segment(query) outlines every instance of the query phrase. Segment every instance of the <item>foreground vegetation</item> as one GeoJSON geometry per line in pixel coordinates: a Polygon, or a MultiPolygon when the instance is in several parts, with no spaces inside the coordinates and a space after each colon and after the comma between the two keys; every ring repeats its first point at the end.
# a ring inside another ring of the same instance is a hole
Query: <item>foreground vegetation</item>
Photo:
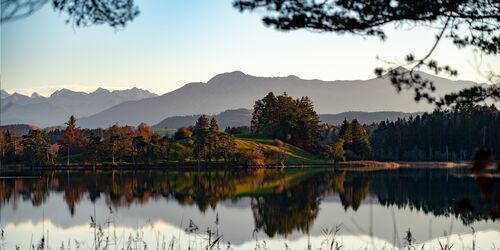
{"type": "MultiPolygon", "coordinates": [[[[134,232],[127,235],[119,235],[112,220],[106,225],[97,224],[91,217],[90,228],[94,231],[93,238],[93,242],[80,241],[76,239],[67,239],[67,241],[62,241],[58,247],[51,247],[46,239],[50,237],[49,232],[36,242],[31,242],[28,249],[37,250],[51,249],[70,250],[74,249],[81,250],[91,249],[96,250],[123,249],[130,250],[152,249],[163,250],[178,250],[182,249],[195,250],[199,249],[208,250],[223,250],[242,249],[242,247],[232,245],[231,242],[224,240],[224,234],[219,229],[219,220],[217,215],[213,225],[209,227],[204,231],[199,228],[192,220],[189,220],[189,225],[184,229],[185,233],[183,238],[179,236],[171,235],[166,235],[160,230],[154,229],[154,227],[149,228],[141,227],[134,232]],[[156,239],[153,241],[147,241],[147,235],[154,235],[156,239]]],[[[402,239],[403,239],[402,247],[383,245],[378,245],[374,242],[366,244],[362,249],[369,250],[383,249],[392,250],[398,249],[411,250],[476,250],[478,244],[475,237],[475,232],[472,227],[472,239],[467,242],[460,238],[456,241],[451,240],[447,234],[433,242],[425,243],[419,243],[413,237],[410,229],[403,233],[402,239]]],[[[280,249],[290,250],[294,247],[301,247],[304,249],[312,249],[323,250],[338,250],[357,249],[345,244],[342,240],[340,233],[342,229],[342,225],[336,225],[331,228],[323,228],[321,237],[318,242],[309,242],[302,245],[289,246],[286,239],[280,245],[280,249]]],[[[276,246],[269,241],[264,240],[254,237],[252,249],[259,250],[271,250],[276,246]]],[[[0,230],[0,246],[6,246],[6,239],[4,230],[0,230]]],[[[494,244],[490,249],[495,250],[497,249],[494,244]]],[[[15,249],[21,249],[16,244],[15,249]]]]}

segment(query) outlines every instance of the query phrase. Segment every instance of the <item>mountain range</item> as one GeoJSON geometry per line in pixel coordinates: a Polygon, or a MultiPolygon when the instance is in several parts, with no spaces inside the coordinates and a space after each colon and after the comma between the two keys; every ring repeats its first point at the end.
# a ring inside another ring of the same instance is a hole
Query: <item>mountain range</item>
{"type": "MultiPolygon", "coordinates": [[[[403,90],[398,94],[387,77],[376,78],[365,80],[339,80],[335,81],[307,80],[292,75],[284,77],[261,77],[249,75],[239,71],[218,74],[206,82],[194,82],[160,96],[136,88],[123,91],[110,91],[99,89],[91,93],[76,92],[65,89],[57,91],[47,98],[34,94],[30,97],[14,93],[10,95],[2,91],[2,111],[0,124],[26,123],[44,127],[64,124],[70,114],[74,114],[78,119],[79,126],[91,128],[108,127],[116,123],[135,126],[143,122],[150,124],[158,124],[166,118],[177,116],[195,116],[199,114],[215,115],[231,109],[251,109],[256,100],[263,98],[270,90],[276,94],[286,93],[295,98],[306,96],[310,97],[318,114],[334,114],[356,110],[366,112],[396,111],[410,113],[434,110],[434,106],[425,102],[415,103],[413,90],[403,90]]],[[[441,96],[446,93],[457,91],[478,84],[471,81],[452,80],[420,72],[421,76],[434,82],[436,89],[436,95],[441,96]]]]}
{"type": "MultiPolygon", "coordinates": [[[[398,94],[388,78],[375,78],[367,80],[337,81],[305,80],[296,76],[278,77],[258,77],[245,74],[239,71],[217,75],[205,83],[198,82],[189,83],[178,89],[157,97],[125,102],[91,116],[80,119],[80,125],[87,127],[107,127],[117,122],[135,126],[143,122],[150,124],[156,124],[168,117],[203,114],[217,114],[229,109],[247,108],[251,109],[256,100],[263,98],[270,90],[276,94],[286,93],[293,97],[309,96],[313,102],[317,113],[332,114],[355,110],[368,112],[385,111],[415,112],[432,111],[435,107],[424,102],[416,103],[414,99],[413,91],[403,91],[398,94]]],[[[422,77],[433,81],[437,89],[436,94],[441,95],[475,85],[476,83],[469,81],[455,81],[421,72],[422,77]]]]}
{"type": "Polygon", "coordinates": [[[145,90],[135,88],[124,90],[119,90],[111,91],[101,88],[99,88],[92,93],[78,92],[67,89],[62,89],[55,92],[48,97],[43,97],[35,92],[30,96],[28,96],[17,93],[10,94],[3,90],[1,92],[1,110],[0,125],[15,124],[33,124],[40,127],[44,127],[62,124],[67,121],[70,115],[74,115],[77,117],[83,117],[95,114],[126,101],[132,101],[147,98],[156,97],[157,95],[145,90]]]}
{"type": "MultiPolygon", "coordinates": [[[[337,114],[318,114],[322,123],[337,125],[341,124],[345,118],[350,121],[353,119],[357,119],[360,123],[365,124],[377,123],[385,120],[394,121],[399,118],[403,119],[404,118],[408,119],[410,116],[414,117],[423,113],[419,112],[414,113],[394,112],[367,112],[351,111],[349,112],[344,112],[337,114]]],[[[227,110],[216,115],[209,116],[209,119],[215,117],[221,130],[223,130],[227,127],[250,126],[252,115],[252,110],[248,109],[236,109],[234,110],[227,110]]],[[[161,121],[160,123],[153,125],[153,128],[163,128],[176,129],[176,128],[193,126],[200,115],[192,115],[188,116],[179,116],[169,117],[161,121]]]]}

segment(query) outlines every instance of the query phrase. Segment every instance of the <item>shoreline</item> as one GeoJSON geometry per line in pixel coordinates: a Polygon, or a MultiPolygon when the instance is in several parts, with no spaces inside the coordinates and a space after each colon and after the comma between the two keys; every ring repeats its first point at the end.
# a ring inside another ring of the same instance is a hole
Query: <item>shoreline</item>
{"type": "MultiPolygon", "coordinates": [[[[401,162],[365,161],[347,161],[329,164],[320,163],[301,164],[275,165],[261,166],[257,167],[237,165],[229,165],[221,163],[214,163],[208,165],[193,163],[181,163],[153,164],[149,165],[141,164],[107,165],[100,165],[96,166],[86,165],[69,165],[41,166],[35,167],[20,165],[0,166],[0,176],[5,176],[5,174],[20,173],[27,173],[35,171],[55,171],[59,170],[78,171],[120,170],[241,170],[264,169],[280,169],[291,168],[295,169],[306,168],[329,168],[341,171],[371,171],[394,170],[406,168],[426,168],[441,169],[464,168],[471,168],[473,163],[466,162],[401,162]]],[[[496,165],[492,164],[486,169],[494,169],[496,165]]]]}

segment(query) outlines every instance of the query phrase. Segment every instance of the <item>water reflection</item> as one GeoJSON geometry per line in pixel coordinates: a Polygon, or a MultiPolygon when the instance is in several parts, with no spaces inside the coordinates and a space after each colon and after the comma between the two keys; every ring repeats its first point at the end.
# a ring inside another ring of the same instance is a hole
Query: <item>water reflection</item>
{"type": "MultiPolygon", "coordinates": [[[[316,222],[320,212],[329,217],[343,217],[349,212],[359,216],[360,220],[368,223],[368,228],[356,230],[351,228],[359,226],[353,221],[352,226],[346,225],[346,230],[371,235],[378,230],[392,231],[391,225],[373,225],[373,217],[379,216],[378,207],[373,208],[372,203],[387,209],[396,209],[402,213],[415,210],[434,217],[458,218],[463,227],[484,221],[483,229],[499,230],[498,215],[500,204],[500,186],[497,175],[485,175],[478,179],[461,170],[404,169],[394,171],[360,172],[338,172],[326,169],[260,170],[222,171],[114,171],[80,172],[57,171],[40,173],[40,178],[30,179],[17,178],[0,180],[0,208],[9,207],[13,209],[1,223],[22,223],[30,220],[34,223],[38,220],[33,212],[47,205],[47,209],[57,206],[51,197],[62,197],[70,217],[59,223],[69,226],[82,224],[88,217],[74,218],[80,208],[87,214],[91,214],[91,205],[101,200],[111,212],[153,206],[166,214],[175,214],[178,207],[196,208],[200,213],[200,217],[209,216],[213,222],[216,209],[222,218],[233,217],[234,210],[242,209],[252,215],[241,214],[233,218],[252,227],[252,231],[263,234],[267,237],[300,237],[300,235],[319,234],[320,230],[311,228],[323,222],[316,222]],[[16,210],[19,203],[31,202],[30,212],[16,210]],[[364,218],[358,210],[364,207],[369,208],[370,217],[364,218]],[[330,206],[332,202],[339,202],[345,213],[341,213],[338,209],[330,206]],[[162,201],[178,203],[177,207],[162,206],[162,201]]],[[[232,240],[243,242],[253,234],[245,229],[236,229],[242,225],[234,225],[233,229],[241,231],[232,240]]],[[[152,218],[157,211],[145,212],[141,211],[144,221],[152,218]]],[[[195,217],[194,213],[185,214],[170,217],[179,219],[170,223],[178,225],[180,216],[195,217]]],[[[386,237],[388,241],[399,242],[396,236],[386,237]]],[[[47,216],[55,223],[57,215],[47,216]]]]}

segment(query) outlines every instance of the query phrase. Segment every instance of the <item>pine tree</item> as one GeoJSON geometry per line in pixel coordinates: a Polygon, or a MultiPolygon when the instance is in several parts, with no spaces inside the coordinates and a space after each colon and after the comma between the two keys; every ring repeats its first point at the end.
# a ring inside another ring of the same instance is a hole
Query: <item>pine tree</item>
{"type": "Polygon", "coordinates": [[[97,161],[99,158],[100,153],[102,149],[102,138],[95,133],[92,133],[85,147],[85,154],[86,160],[90,163],[95,167],[97,165],[97,161]]]}
{"type": "Polygon", "coordinates": [[[209,127],[211,131],[217,131],[217,132],[219,131],[219,127],[216,119],[214,118],[216,117],[213,117],[210,122],[210,127],[209,127]]]}
{"type": "Polygon", "coordinates": [[[67,154],[67,164],[69,167],[70,163],[70,161],[71,149],[75,150],[83,147],[86,143],[86,139],[83,135],[80,130],[76,125],[76,118],[72,115],[69,120],[66,124],[67,126],[60,140],[60,142],[66,150],[67,154]]]}
{"type": "Polygon", "coordinates": [[[352,137],[352,151],[356,154],[363,159],[365,159],[371,155],[372,150],[368,135],[367,133],[360,123],[355,119],[351,121],[352,137]]]}
{"type": "Polygon", "coordinates": [[[196,158],[198,162],[198,166],[200,164],[200,160],[202,157],[206,157],[207,153],[207,136],[209,132],[210,128],[208,119],[205,115],[201,115],[198,119],[194,127],[194,142],[193,153],[196,158]]]}
{"type": "Polygon", "coordinates": [[[319,125],[320,121],[319,117],[315,111],[311,100],[306,96],[296,101],[298,108],[293,127],[295,131],[293,133],[295,136],[296,141],[291,142],[309,151],[316,151],[318,138],[320,137],[320,127],[319,125]]]}
{"type": "Polygon", "coordinates": [[[219,128],[216,120],[214,116],[210,121],[210,125],[206,140],[207,148],[207,152],[206,159],[210,165],[213,156],[219,146],[219,128]]]}
{"type": "Polygon", "coordinates": [[[344,139],[339,138],[335,143],[333,146],[333,159],[336,161],[344,161],[345,159],[344,143],[344,139]]]}
{"type": "Polygon", "coordinates": [[[351,125],[347,120],[346,118],[345,118],[341,126],[338,137],[344,140],[344,149],[349,150],[352,148],[353,139],[352,136],[352,129],[351,125]]]}

